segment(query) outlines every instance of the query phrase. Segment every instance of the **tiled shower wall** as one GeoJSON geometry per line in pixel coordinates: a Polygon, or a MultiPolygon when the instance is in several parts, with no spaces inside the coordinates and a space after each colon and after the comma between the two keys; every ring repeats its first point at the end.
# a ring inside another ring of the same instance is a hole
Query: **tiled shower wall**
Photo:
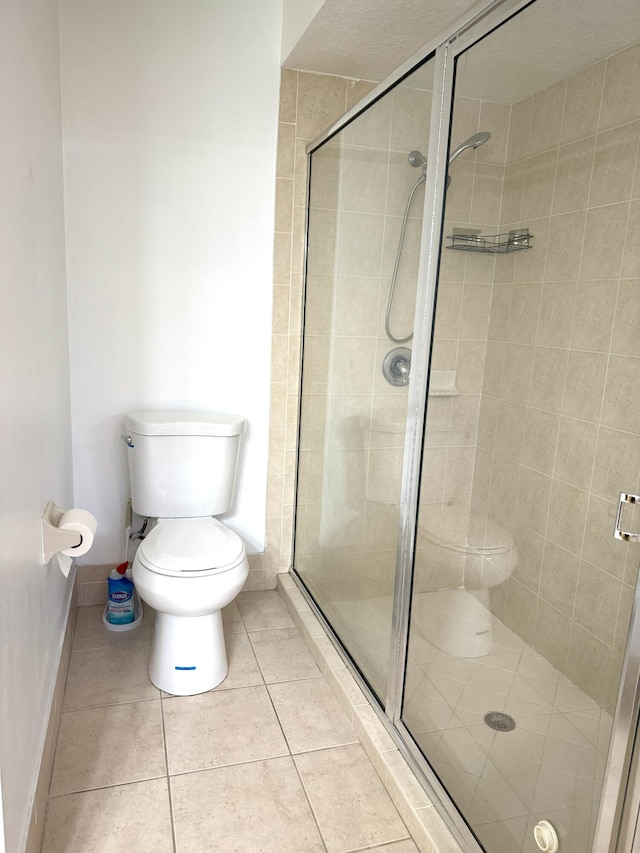
{"type": "Polygon", "coordinates": [[[500,229],[527,225],[534,236],[532,249],[496,258],[473,489],[475,511],[488,507],[492,516],[512,535],[517,551],[512,578],[491,590],[492,611],[578,685],[610,710],[614,706],[637,572],[639,549],[611,538],[619,491],[637,492],[640,467],[640,336],[640,171],[638,165],[640,130],[640,103],[634,90],[640,78],[640,46],[621,52],[513,106],[511,119],[500,229]]]}
{"type": "MultiPolygon", "coordinates": [[[[406,416],[407,389],[387,384],[380,371],[384,355],[396,345],[385,336],[385,315],[406,201],[421,172],[409,166],[407,154],[414,147],[426,152],[432,93],[410,77],[313,156],[305,341],[305,417],[301,434],[298,512],[298,562],[311,586],[323,585],[330,599],[392,594],[399,522],[398,510],[406,416]]],[[[471,264],[458,254],[445,265],[446,280],[436,328],[438,366],[457,371],[456,396],[433,398],[427,459],[429,489],[424,490],[426,510],[432,520],[453,501],[466,525],[471,488],[484,355],[494,266],[483,257],[471,264]]],[[[505,162],[509,107],[458,98],[453,133],[455,145],[488,123],[492,127],[493,144],[456,160],[448,203],[449,225],[472,226],[493,232],[497,230],[505,162]]],[[[390,326],[397,338],[412,333],[424,194],[422,184],[416,191],[407,224],[390,326]]],[[[438,574],[433,560],[417,560],[428,585],[438,574]]]]}
{"type": "MultiPolygon", "coordinates": [[[[465,541],[474,468],[483,373],[496,257],[489,254],[474,254],[443,248],[434,331],[431,386],[429,399],[416,551],[414,591],[425,592],[462,586],[465,566],[464,554],[434,545],[433,536],[458,544],[465,541]],[[455,370],[456,394],[438,396],[438,370],[455,370]]],[[[490,141],[474,151],[467,151],[452,163],[449,170],[451,178],[445,201],[444,246],[449,246],[454,227],[476,229],[488,235],[497,234],[505,167],[510,106],[460,97],[455,97],[451,137],[453,149],[478,131],[490,131],[490,141]]]]}
{"type": "MultiPolygon", "coordinates": [[[[378,102],[313,157],[305,342],[305,416],[302,429],[298,514],[298,561],[312,587],[322,586],[330,599],[359,598],[364,579],[368,596],[390,594],[395,566],[399,493],[406,416],[407,388],[387,384],[380,369],[385,353],[394,347],[384,333],[386,306],[407,196],[421,173],[408,165],[407,154],[411,148],[425,148],[430,114],[431,92],[402,85],[378,102]]],[[[412,205],[398,276],[392,323],[397,337],[412,333],[423,196],[421,187],[412,205]]]]}
{"type": "MultiPolygon", "coordinates": [[[[491,142],[452,164],[452,183],[447,200],[445,233],[455,226],[470,225],[488,233],[526,225],[534,235],[533,250],[497,257],[443,251],[433,367],[457,369],[458,397],[432,398],[428,429],[429,489],[422,497],[421,523],[436,524],[442,507],[459,499],[465,513],[470,469],[474,470],[472,505],[477,516],[489,510],[514,539],[518,558],[511,578],[490,591],[493,612],[576,682],[610,709],[617,684],[637,565],[635,552],[610,538],[617,491],[638,488],[637,405],[625,388],[638,387],[640,346],[637,342],[640,212],[637,154],[639,112],[630,87],[638,74],[638,48],[631,48],[514,106],[457,100],[452,138],[454,145],[477,130],[490,130],[491,142]]],[[[272,422],[265,573],[267,588],[289,566],[291,553],[306,175],[305,145],[371,87],[338,78],[283,71],[277,217],[272,422]]],[[[402,435],[390,430],[387,445],[370,441],[371,462],[379,451],[381,482],[391,482],[402,435]]],[[[429,558],[430,573],[420,573],[420,555],[430,547],[419,539],[417,589],[458,585],[462,578],[462,561],[447,584],[429,558]]],[[[360,146],[371,160],[376,158],[374,138],[360,146]]],[[[370,530],[383,540],[390,528],[381,523],[370,530]]],[[[388,565],[381,540],[378,551],[385,577],[388,565]]],[[[404,401],[388,408],[392,428],[395,417],[404,401]]],[[[381,359],[382,341],[377,341],[374,370],[381,359]]],[[[383,299],[378,295],[378,328],[383,299]]]]}
{"type": "Polygon", "coordinates": [[[281,81],[280,122],[279,127],[274,254],[274,298],[271,403],[266,532],[266,545],[263,563],[265,588],[274,588],[278,572],[287,571],[291,562],[293,507],[298,401],[300,374],[300,354],[307,158],[305,146],[342,115],[372,88],[374,84],[326,75],[319,75],[283,69],[281,81]]]}

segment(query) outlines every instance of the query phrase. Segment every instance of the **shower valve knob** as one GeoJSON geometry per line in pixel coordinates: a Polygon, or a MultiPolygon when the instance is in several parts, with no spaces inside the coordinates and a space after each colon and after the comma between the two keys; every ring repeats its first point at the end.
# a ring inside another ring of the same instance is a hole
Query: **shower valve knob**
{"type": "Polygon", "coordinates": [[[411,359],[411,350],[406,347],[396,347],[387,353],[383,360],[382,371],[386,381],[395,386],[404,386],[408,384],[410,375],[411,359]]]}

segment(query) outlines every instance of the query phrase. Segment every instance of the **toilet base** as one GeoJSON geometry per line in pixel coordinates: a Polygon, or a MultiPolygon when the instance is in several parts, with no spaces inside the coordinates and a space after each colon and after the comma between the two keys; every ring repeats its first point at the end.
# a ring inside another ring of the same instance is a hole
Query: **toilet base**
{"type": "Polygon", "coordinates": [[[222,622],[222,614],[220,610],[204,616],[176,616],[156,611],[155,629],[148,669],[150,679],[155,686],[167,693],[174,695],[193,695],[209,691],[222,682],[227,675],[228,669],[222,622]]]}

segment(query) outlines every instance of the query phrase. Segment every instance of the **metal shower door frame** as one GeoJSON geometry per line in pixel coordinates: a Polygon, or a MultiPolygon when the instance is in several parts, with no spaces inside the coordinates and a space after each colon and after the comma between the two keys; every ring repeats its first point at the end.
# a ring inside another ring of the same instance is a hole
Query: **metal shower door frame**
{"type": "MultiPolygon", "coordinates": [[[[309,156],[381,98],[433,55],[435,65],[419,267],[414,322],[414,340],[404,449],[388,680],[384,712],[315,602],[299,580],[324,624],[384,723],[410,762],[421,771],[431,794],[440,803],[442,816],[466,853],[479,853],[483,850],[401,719],[407,656],[423,441],[428,401],[428,388],[442,235],[449,140],[453,105],[455,62],[461,54],[537,0],[480,0],[457,23],[457,27],[426,45],[306,148],[309,156]]],[[[640,771],[631,774],[632,766],[640,765],[640,753],[635,742],[640,709],[640,584],[636,590],[600,806],[600,811],[592,853],[629,853],[640,809],[640,771]]],[[[309,170],[305,243],[307,248],[310,174],[309,170]]],[[[640,852],[637,836],[632,850],[640,852]]]]}

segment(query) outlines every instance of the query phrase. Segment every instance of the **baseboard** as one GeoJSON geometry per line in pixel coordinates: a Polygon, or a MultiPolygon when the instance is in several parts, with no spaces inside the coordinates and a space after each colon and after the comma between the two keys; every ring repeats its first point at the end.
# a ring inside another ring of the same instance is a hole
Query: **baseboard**
{"type": "Polygon", "coordinates": [[[76,576],[73,587],[60,659],[42,754],[26,845],[24,853],[40,853],[42,845],[52,771],[69,666],[78,605],[78,585],[76,576]]]}

